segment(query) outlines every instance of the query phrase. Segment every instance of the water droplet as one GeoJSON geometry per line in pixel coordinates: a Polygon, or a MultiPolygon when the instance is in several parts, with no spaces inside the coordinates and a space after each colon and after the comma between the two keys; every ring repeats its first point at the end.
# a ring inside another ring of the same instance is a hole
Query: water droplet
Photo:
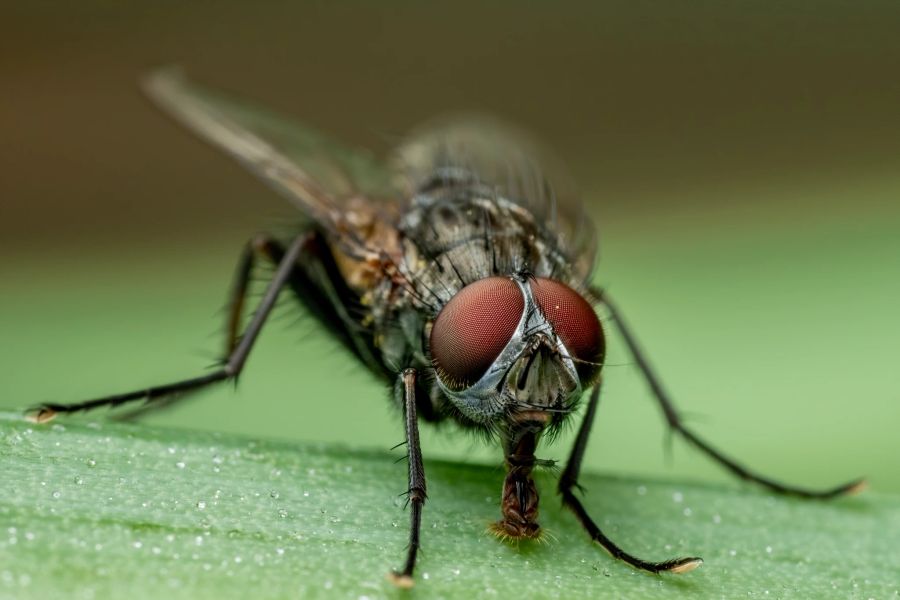
{"type": "Polygon", "coordinates": [[[276,548],[276,553],[279,555],[284,555],[285,551],[284,548],[276,548]]]}
{"type": "Polygon", "coordinates": [[[287,518],[288,514],[287,510],[286,510],[282,508],[278,510],[278,514],[281,519],[287,518]]]}
{"type": "Polygon", "coordinates": [[[682,493],[683,492],[677,491],[673,493],[673,500],[675,503],[679,503],[683,502],[684,497],[682,493]]]}
{"type": "Polygon", "coordinates": [[[167,450],[169,454],[174,454],[176,451],[177,450],[173,447],[168,447],[167,450]]]}
{"type": "Polygon", "coordinates": [[[642,496],[646,495],[647,491],[646,487],[642,485],[641,485],[637,487],[637,494],[642,496]]]}
{"type": "Polygon", "coordinates": [[[242,558],[240,555],[234,557],[234,562],[237,563],[241,563],[243,559],[242,558]]]}
{"type": "Polygon", "coordinates": [[[86,465],[89,467],[95,467],[97,463],[95,462],[97,461],[92,458],[86,460],[86,465]]]}
{"type": "Polygon", "coordinates": [[[278,499],[280,496],[279,492],[275,490],[271,490],[269,496],[274,499],[278,499]]]}
{"type": "Polygon", "coordinates": [[[307,491],[306,491],[302,493],[304,497],[309,497],[310,495],[311,494],[307,491]]]}
{"type": "Polygon", "coordinates": [[[35,534],[31,532],[25,532],[24,536],[27,541],[33,541],[35,538],[35,534]]]}
{"type": "Polygon", "coordinates": [[[186,465],[184,462],[180,461],[178,462],[177,462],[175,466],[180,469],[184,469],[186,465]]]}
{"type": "Polygon", "coordinates": [[[196,506],[198,510],[205,510],[207,505],[207,503],[206,502],[201,500],[196,503],[196,506]]]}
{"type": "Polygon", "coordinates": [[[61,497],[61,493],[58,491],[53,491],[51,495],[54,499],[58,499],[61,497]]]}
{"type": "Polygon", "coordinates": [[[771,554],[773,551],[772,547],[767,545],[765,549],[766,553],[771,554]]]}
{"type": "Polygon", "coordinates": [[[683,513],[685,517],[689,517],[692,516],[692,510],[690,507],[686,507],[683,509],[683,513]]]}
{"type": "Polygon", "coordinates": [[[77,485],[83,485],[84,481],[82,477],[80,476],[75,476],[74,479],[74,483],[77,485]]]}
{"type": "Polygon", "coordinates": [[[712,518],[713,523],[717,524],[721,523],[721,516],[718,514],[714,514],[712,518]]]}
{"type": "Polygon", "coordinates": [[[141,541],[136,541],[132,544],[134,548],[138,549],[142,548],[142,544],[143,545],[141,541]]]}
{"type": "Polygon", "coordinates": [[[737,552],[736,550],[732,549],[729,551],[729,555],[733,557],[736,556],[737,552]]]}
{"type": "Polygon", "coordinates": [[[151,552],[156,555],[158,555],[161,553],[161,549],[158,547],[154,546],[153,548],[152,546],[151,552]]]}

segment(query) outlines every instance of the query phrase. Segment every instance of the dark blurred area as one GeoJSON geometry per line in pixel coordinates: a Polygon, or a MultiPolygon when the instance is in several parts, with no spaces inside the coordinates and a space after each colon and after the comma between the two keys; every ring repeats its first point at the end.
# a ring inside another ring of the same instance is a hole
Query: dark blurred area
{"type": "MultiPolygon", "coordinates": [[[[877,488],[900,490],[896,425],[900,420],[900,319],[900,19],[898,2],[494,2],[236,2],[131,3],[85,0],[76,3],[6,2],[0,23],[0,408],[14,411],[39,401],[74,401],[196,375],[216,358],[221,345],[221,307],[240,246],[257,231],[293,218],[289,206],[246,173],[166,119],[138,92],[137,79],[159,65],[181,64],[192,78],[268,105],[349,143],[385,153],[406,131],[441,112],[467,110],[489,111],[532,130],[567,163],[601,229],[601,261],[597,281],[613,290],[679,403],[710,439],[767,473],[809,485],[830,485],[867,473],[877,488]]],[[[227,385],[148,422],[302,440],[322,440],[389,448],[403,435],[384,391],[295,309],[265,331],[236,392],[227,385]]],[[[600,419],[585,464],[606,471],[667,473],[659,441],[664,438],[660,416],[618,339],[612,337],[600,419]]],[[[500,461],[497,450],[424,429],[425,455],[500,461]]],[[[679,450],[677,473],[726,478],[703,458],[679,450]]],[[[546,456],[563,459],[571,431],[546,456]]]]}
{"type": "Polygon", "coordinates": [[[686,7],[663,2],[471,3],[274,2],[252,8],[244,2],[126,3],[90,0],[77,3],[7,3],[0,28],[2,216],[0,238],[5,253],[41,252],[61,240],[198,235],[198,231],[255,221],[279,208],[263,199],[256,184],[169,124],[140,97],[135,83],[141,74],[158,65],[180,63],[197,79],[256,98],[351,142],[383,151],[414,124],[447,110],[476,109],[493,112],[531,128],[562,155],[589,196],[585,199],[608,217],[695,202],[727,202],[730,188],[780,180],[819,186],[897,171],[900,153],[900,4],[889,2],[741,3],[703,2],[686,7]]]}

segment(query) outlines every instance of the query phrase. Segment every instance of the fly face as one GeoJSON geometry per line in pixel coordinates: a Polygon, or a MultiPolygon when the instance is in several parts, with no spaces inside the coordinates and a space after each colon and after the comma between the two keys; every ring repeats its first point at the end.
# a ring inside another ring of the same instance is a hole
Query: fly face
{"type": "Polygon", "coordinates": [[[396,403],[402,412],[408,450],[409,543],[404,567],[391,576],[399,586],[412,585],[427,489],[417,422],[453,418],[462,426],[492,430],[501,441],[507,470],[501,500],[502,519],[491,528],[503,538],[538,538],[538,490],[530,473],[543,462],[534,456],[542,435],[572,414],[582,393],[592,387],[589,401],[557,490],[593,540],[619,559],[645,571],[685,573],[703,562],[694,556],[658,562],[641,560],[616,546],[591,519],[574,490],[598,403],[605,338],[593,306],[603,305],[649,384],[671,429],[733,473],[775,491],[810,498],[828,498],[862,489],[861,480],[820,491],[785,485],[744,468],[686,427],[608,294],[590,287],[597,234],[577,197],[563,179],[551,177],[547,160],[526,136],[490,120],[455,119],[419,132],[397,150],[390,165],[374,160],[367,153],[349,150],[312,130],[265,109],[191,83],[175,70],[162,70],[145,80],[145,90],[159,107],[207,142],[228,154],[293,203],[305,219],[297,234],[287,242],[265,234],[255,237],[242,252],[229,304],[225,354],[220,368],[195,377],[72,404],[46,403],[35,409],[36,421],[104,406],[141,405],[140,411],[167,405],[188,393],[239,375],[282,290],[289,290],[371,370],[394,381],[396,403]],[[264,296],[243,328],[249,282],[259,261],[276,267],[264,296]]]}
{"type": "Polygon", "coordinates": [[[497,432],[503,444],[508,471],[503,488],[501,507],[502,519],[490,527],[501,538],[538,538],[541,534],[538,518],[539,495],[531,473],[537,461],[534,455],[541,434],[560,425],[574,410],[584,388],[594,383],[599,374],[604,350],[604,340],[601,326],[592,305],[578,292],[561,282],[542,277],[522,274],[511,277],[487,277],[469,284],[450,299],[437,316],[430,333],[430,349],[439,387],[461,413],[497,432]]]}
{"type": "Polygon", "coordinates": [[[599,373],[604,347],[602,330],[594,309],[583,296],[565,284],[545,278],[522,275],[509,277],[488,277],[470,284],[457,293],[443,308],[435,320],[430,335],[430,350],[440,388],[459,410],[474,421],[499,425],[503,431],[514,431],[525,426],[542,428],[572,412],[584,388],[590,385],[599,373]]]}

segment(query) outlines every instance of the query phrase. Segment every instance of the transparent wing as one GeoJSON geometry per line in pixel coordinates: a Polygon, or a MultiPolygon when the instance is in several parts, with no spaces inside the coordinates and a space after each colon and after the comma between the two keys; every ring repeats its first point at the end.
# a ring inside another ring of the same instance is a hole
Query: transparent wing
{"type": "Polygon", "coordinates": [[[235,158],[248,169],[285,196],[296,206],[325,229],[337,235],[348,235],[359,229],[360,221],[394,218],[388,201],[398,198],[389,171],[363,151],[352,151],[307,127],[265,109],[203,87],[188,80],[178,68],[166,68],[153,73],[143,81],[143,90],[160,108],[200,137],[235,158]],[[386,200],[378,208],[361,200],[374,198],[386,200]]]}
{"type": "Polygon", "coordinates": [[[550,235],[555,235],[557,245],[571,260],[575,275],[586,280],[593,268],[597,247],[597,232],[579,197],[578,191],[563,167],[526,133],[504,122],[482,115],[457,115],[434,121],[413,133],[395,154],[396,170],[406,177],[407,195],[428,186],[440,173],[474,178],[477,182],[490,187],[500,196],[527,209],[550,235]]]}

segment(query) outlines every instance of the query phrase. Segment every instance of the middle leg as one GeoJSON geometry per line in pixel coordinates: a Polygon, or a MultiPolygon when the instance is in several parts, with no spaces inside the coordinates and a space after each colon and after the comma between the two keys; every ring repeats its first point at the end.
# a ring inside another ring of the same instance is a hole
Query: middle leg
{"type": "Polygon", "coordinates": [[[754,482],[775,492],[812,499],[827,499],[846,494],[852,494],[864,488],[865,482],[862,478],[830,488],[822,490],[809,489],[780,482],[750,470],[722,452],[700,437],[685,425],[672,400],[662,385],[661,381],[656,374],[616,305],[611,300],[608,294],[598,290],[594,291],[609,311],[631,354],[643,374],[671,429],[679,434],[687,441],[741,479],[754,482]]]}
{"type": "Polygon", "coordinates": [[[290,280],[297,261],[301,255],[307,240],[305,235],[294,240],[282,257],[277,270],[267,288],[263,298],[240,340],[233,346],[222,366],[211,373],[162,385],[70,404],[44,403],[33,409],[33,420],[44,423],[60,413],[71,413],[85,411],[105,406],[114,407],[139,401],[158,402],[177,394],[194,391],[220,381],[236,378],[240,373],[264,324],[275,305],[279,293],[290,280]]]}

